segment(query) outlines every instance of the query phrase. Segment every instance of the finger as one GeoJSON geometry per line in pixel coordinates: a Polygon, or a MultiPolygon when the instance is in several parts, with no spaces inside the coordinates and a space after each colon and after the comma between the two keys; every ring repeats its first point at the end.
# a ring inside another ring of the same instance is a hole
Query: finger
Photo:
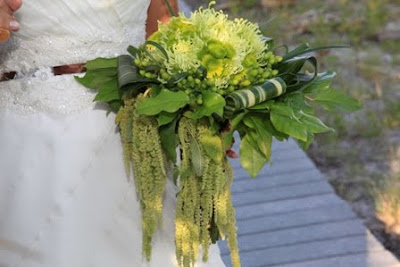
{"type": "Polygon", "coordinates": [[[22,0],[6,0],[11,11],[12,12],[16,11],[17,10],[21,7],[22,3],[22,0]]]}
{"type": "Polygon", "coordinates": [[[10,15],[12,15],[13,12],[8,3],[7,0],[0,0],[0,11],[2,11],[2,13],[6,13],[10,15]]]}
{"type": "MultiPolygon", "coordinates": [[[[7,41],[10,37],[10,32],[8,30],[2,29],[0,27],[0,43],[3,42],[7,41]]],[[[0,81],[4,80],[1,78],[3,78],[1,75],[0,80],[0,81]]]]}
{"type": "Polygon", "coordinates": [[[0,28],[16,31],[19,30],[19,24],[12,15],[10,15],[5,12],[1,10],[0,11],[0,28]]]}

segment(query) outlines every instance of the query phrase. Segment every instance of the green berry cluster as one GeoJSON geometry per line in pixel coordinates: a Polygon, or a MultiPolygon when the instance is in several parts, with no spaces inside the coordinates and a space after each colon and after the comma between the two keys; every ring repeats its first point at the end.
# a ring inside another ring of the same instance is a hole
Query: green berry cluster
{"type": "Polygon", "coordinates": [[[281,62],[283,58],[279,56],[275,56],[272,52],[268,52],[264,54],[261,60],[257,61],[256,57],[254,55],[250,54],[245,58],[242,64],[245,69],[232,77],[229,81],[228,91],[230,92],[236,90],[245,88],[251,85],[262,84],[267,80],[278,75],[278,71],[273,69],[272,66],[276,63],[281,62]]]}
{"type": "MultiPolygon", "coordinates": [[[[243,67],[244,67],[242,71],[232,76],[224,88],[217,87],[213,78],[208,77],[202,71],[196,71],[190,72],[185,76],[176,82],[173,89],[177,89],[183,91],[190,97],[192,106],[201,105],[203,101],[201,92],[206,91],[211,91],[224,96],[229,94],[236,90],[243,89],[253,85],[262,84],[267,80],[278,75],[278,71],[272,68],[273,65],[282,61],[282,57],[276,56],[270,51],[265,53],[261,59],[253,54],[250,54],[246,56],[242,63],[243,67]]],[[[153,62],[152,58],[147,56],[146,54],[141,54],[133,62],[137,67],[141,76],[151,79],[156,79],[164,81],[169,81],[174,78],[169,73],[165,67],[160,67],[158,63],[153,62]]],[[[218,52],[218,56],[223,54],[218,47],[214,49],[209,49],[208,52],[212,51],[214,54],[218,52]]],[[[210,47],[215,46],[215,42],[209,44],[210,47]]],[[[209,53],[206,54],[208,57],[209,53]]]]}

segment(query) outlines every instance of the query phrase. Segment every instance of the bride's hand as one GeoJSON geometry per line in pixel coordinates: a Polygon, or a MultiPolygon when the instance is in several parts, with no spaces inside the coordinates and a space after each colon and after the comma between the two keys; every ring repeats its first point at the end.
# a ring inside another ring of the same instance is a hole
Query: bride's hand
{"type": "Polygon", "coordinates": [[[14,12],[20,8],[22,4],[22,0],[0,0],[0,42],[3,41],[7,40],[9,37],[9,30],[14,31],[18,31],[19,29],[19,23],[16,21],[14,15],[13,17],[14,12]]]}

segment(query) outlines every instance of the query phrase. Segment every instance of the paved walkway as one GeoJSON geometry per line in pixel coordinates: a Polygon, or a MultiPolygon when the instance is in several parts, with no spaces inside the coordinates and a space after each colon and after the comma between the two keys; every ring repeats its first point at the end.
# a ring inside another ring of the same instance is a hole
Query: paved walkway
{"type": "MultiPolygon", "coordinates": [[[[325,178],[316,168],[313,163],[294,141],[273,144],[273,165],[264,167],[257,178],[251,179],[241,166],[239,160],[231,160],[234,169],[233,200],[235,205],[238,230],[238,238],[242,267],[269,266],[306,267],[400,267],[399,261],[378,242],[355,215],[347,204],[337,196],[325,178]]],[[[219,242],[221,253],[226,266],[231,266],[229,251],[225,242],[219,242]]]]}

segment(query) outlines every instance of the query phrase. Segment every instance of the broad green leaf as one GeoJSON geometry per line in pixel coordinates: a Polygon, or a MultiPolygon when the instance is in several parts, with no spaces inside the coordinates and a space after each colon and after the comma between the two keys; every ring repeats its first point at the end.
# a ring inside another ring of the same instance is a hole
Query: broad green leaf
{"type": "Polygon", "coordinates": [[[266,119],[258,115],[249,113],[251,114],[246,115],[243,121],[245,125],[253,129],[254,131],[255,132],[251,134],[251,136],[255,142],[254,145],[258,146],[259,150],[264,154],[265,158],[269,160],[271,155],[272,134],[271,133],[267,124],[266,123],[266,119]]]}
{"type": "Polygon", "coordinates": [[[303,92],[302,91],[298,91],[287,95],[285,97],[285,102],[289,103],[289,104],[292,108],[296,110],[300,110],[308,114],[314,114],[314,108],[307,103],[309,102],[307,102],[303,92]]]}
{"type": "Polygon", "coordinates": [[[182,91],[173,92],[164,88],[157,96],[145,99],[139,104],[137,108],[137,112],[142,115],[154,115],[158,114],[163,111],[173,113],[188,104],[190,100],[187,94],[182,91]]]}
{"type": "Polygon", "coordinates": [[[137,48],[131,45],[129,45],[127,49],[127,50],[132,56],[136,58],[139,53],[140,53],[140,49],[137,48]]]}
{"type": "Polygon", "coordinates": [[[276,103],[274,103],[271,107],[271,114],[273,111],[273,113],[281,115],[286,116],[293,118],[295,118],[295,116],[293,108],[286,103],[278,102],[276,103]]]}
{"type": "Polygon", "coordinates": [[[122,106],[122,102],[119,100],[113,100],[115,101],[111,101],[108,103],[111,111],[115,112],[115,113],[119,111],[120,107],[122,106]]]}
{"type": "Polygon", "coordinates": [[[246,171],[250,174],[251,177],[255,177],[267,161],[267,160],[264,156],[259,150],[257,146],[254,146],[252,141],[250,137],[246,135],[242,139],[240,145],[240,158],[241,164],[246,171]]]}
{"type": "Polygon", "coordinates": [[[178,138],[176,134],[176,126],[177,120],[175,119],[170,123],[166,125],[160,127],[159,131],[161,143],[163,149],[168,159],[175,164],[177,158],[176,149],[179,143],[178,138]]]}
{"type": "Polygon", "coordinates": [[[329,131],[333,131],[333,129],[327,126],[318,118],[314,116],[307,114],[303,112],[300,112],[301,115],[300,120],[304,125],[305,126],[307,131],[309,132],[316,133],[320,133],[329,131]]]}
{"type": "Polygon", "coordinates": [[[225,99],[220,95],[216,93],[208,91],[204,91],[203,93],[202,91],[202,96],[203,104],[196,109],[193,113],[192,116],[193,119],[197,119],[201,118],[205,116],[210,116],[214,113],[215,113],[221,117],[223,116],[223,111],[225,104],[225,99]]]}
{"type": "Polygon", "coordinates": [[[314,135],[312,133],[308,133],[307,140],[306,142],[299,140],[297,140],[298,143],[303,150],[309,149],[307,148],[310,146],[314,139],[314,135]]]}
{"type": "Polygon", "coordinates": [[[265,124],[268,129],[268,130],[272,135],[274,137],[278,140],[281,141],[287,140],[289,136],[290,135],[288,135],[277,130],[273,125],[270,120],[269,120],[265,122],[265,124]]]}
{"type": "Polygon", "coordinates": [[[326,110],[340,109],[347,112],[353,112],[359,110],[361,107],[361,103],[358,101],[350,97],[341,91],[332,89],[328,89],[328,90],[321,91],[317,93],[313,94],[313,100],[317,103],[321,104],[326,110]]]}
{"type": "Polygon", "coordinates": [[[120,100],[120,93],[119,93],[117,81],[115,79],[111,79],[113,80],[108,81],[103,84],[101,84],[97,95],[95,96],[94,100],[97,101],[109,102],[115,100],[120,100]]]}
{"type": "Polygon", "coordinates": [[[175,113],[164,112],[159,113],[157,117],[158,125],[160,126],[168,124],[174,120],[177,116],[177,115],[176,111],[175,113]]]}
{"type": "Polygon", "coordinates": [[[277,130],[283,133],[291,136],[295,138],[304,141],[308,140],[307,139],[307,131],[305,127],[294,115],[292,116],[286,112],[287,113],[283,113],[282,110],[284,110],[283,107],[279,107],[279,109],[275,109],[275,104],[272,108],[270,118],[273,125],[277,130]]]}
{"type": "Polygon", "coordinates": [[[111,80],[117,80],[117,68],[106,68],[102,69],[88,70],[84,76],[82,77],[74,76],[77,81],[83,85],[88,88],[95,89],[99,89],[100,85],[111,80]]]}
{"type": "Polygon", "coordinates": [[[222,142],[220,137],[215,135],[204,135],[200,137],[200,142],[206,154],[212,159],[216,162],[219,163],[223,160],[224,152],[222,142]]]}
{"type": "Polygon", "coordinates": [[[99,58],[85,62],[85,66],[88,71],[91,70],[104,69],[113,68],[117,68],[117,58],[99,58]]]}

